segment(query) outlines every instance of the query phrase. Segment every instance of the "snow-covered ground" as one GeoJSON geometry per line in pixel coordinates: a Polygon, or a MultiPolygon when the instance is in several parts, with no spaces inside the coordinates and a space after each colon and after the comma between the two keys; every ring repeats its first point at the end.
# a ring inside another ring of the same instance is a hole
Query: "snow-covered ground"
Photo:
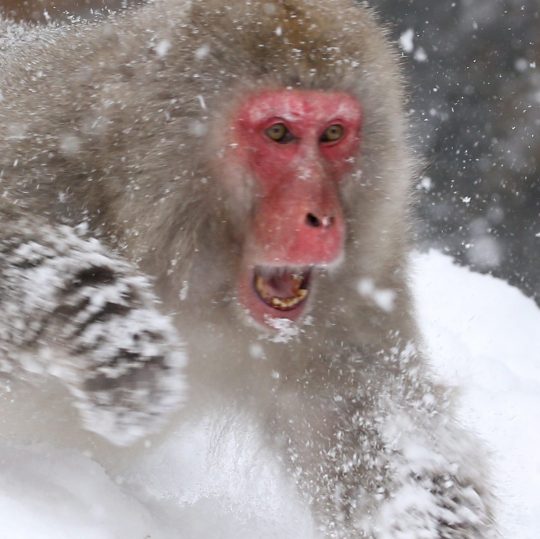
{"type": "MultiPolygon", "coordinates": [[[[136,457],[129,454],[103,467],[88,454],[43,444],[22,445],[0,440],[0,538],[13,539],[271,539],[307,539],[312,537],[311,519],[294,495],[292,486],[260,443],[256,428],[246,427],[241,417],[224,413],[196,424],[183,425],[136,457]]],[[[493,452],[494,472],[500,500],[500,517],[505,537],[516,539],[539,539],[540,527],[540,310],[518,291],[503,282],[453,265],[450,259],[437,252],[415,256],[414,286],[418,303],[418,312],[435,368],[446,381],[462,388],[460,419],[483,438],[493,452]]]]}
{"type": "Polygon", "coordinates": [[[445,380],[461,389],[460,420],[483,438],[494,453],[493,464],[500,502],[500,517],[505,539],[538,539],[540,535],[540,311],[533,301],[523,296],[520,291],[493,277],[477,274],[453,265],[449,258],[432,251],[429,255],[420,255],[416,261],[415,289],[421,326],[433,359],[433,364],[445,380]]]}

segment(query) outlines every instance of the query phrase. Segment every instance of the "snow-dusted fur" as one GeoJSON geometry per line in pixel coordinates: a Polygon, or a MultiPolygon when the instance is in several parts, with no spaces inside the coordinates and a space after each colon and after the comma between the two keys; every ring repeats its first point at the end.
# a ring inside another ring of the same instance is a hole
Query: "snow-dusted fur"
{"type": "Polygon", "coordinates": [[[41,374],[56,377],[67,386],[87,428],[119,444],[128,443],[158,428],[166,416],[184,400],[184,386],[181,371],[185,362],[180,340],[169,319],[156,310],[157,301],[151,290],[150,282],[129,264],[108,251],[96,239],[83,239],[67,226],[53,227],[31,218],[5,220],[0,238],[0,371],[17,376],[41,374]]]}

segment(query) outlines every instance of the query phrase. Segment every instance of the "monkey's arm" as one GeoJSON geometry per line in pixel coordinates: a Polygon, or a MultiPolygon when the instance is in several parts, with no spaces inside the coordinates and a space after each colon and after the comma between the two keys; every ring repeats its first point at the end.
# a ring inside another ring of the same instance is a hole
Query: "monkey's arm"
{"type": "Polygon", "coordinates": [[[322,386],[295,384],[296,393],[282,403],[276,402],[275,432],[284,432],[291,471],[314,509],[324,538],[404,539],[410,537],[432,539],[494,539],[498,537],[494,520],[494,502],[483,449],[476,439],[458,425],[452,417],[452,393],[431,379],[415,346],[397,344],[393,348],[375,351],[350,348],[328,359],[322,386]]]}
{"type": "Polygon", "coordinates": [[[415,428],[412,420],[402,413],[397,413],[389,418],[382,437],[386,446],[385,450],[388,456],[387,467],[391,488],[381,494],[382,502],[371,515],[357,515],[362,531],[375,539],[411,537],[424,537],[432,539],[500,539],[494,519],[494,509],[495,503],[487,476],[485,457],[481,444],[449,418],[445,424],[432,424],[433,429],[415,428]]]}
{"type": "Polygon", "coordinates": [[[454,418],[454,392],[436,380],[426,367],[426,360],[416,346],[406,343],[384,353],[374,365],[373,374],[381,381],[379,405],[374,411],[376,430],[386,462],[382,465],[387,475],[386,488],[380,504],[368,518],[360,518],[363,525],[376,539],[390,537],[398,539],[407,535],[435,539],[495,539],[500,537],[494,517],[495,501],[487,467],[485,447],[470,433],[461,427],[454,418]]]}
{"type": "Polygon", "coordinates": [[[0,232],[0,371],[16,374],[37,373],[56,377],[67,387],[81,415],[84,427],[120,445],[130,443],[160,425],[167,414],[183,400],[185,389],[181,371],[185,361],[181,342],[167,317],[160,313],[148,279],[127,262],[106,249],[96,239],[84,239],[68,226],[52,226],[39,219],[25,217],[11,211],[0,209],[2,228],[0,232]]]}

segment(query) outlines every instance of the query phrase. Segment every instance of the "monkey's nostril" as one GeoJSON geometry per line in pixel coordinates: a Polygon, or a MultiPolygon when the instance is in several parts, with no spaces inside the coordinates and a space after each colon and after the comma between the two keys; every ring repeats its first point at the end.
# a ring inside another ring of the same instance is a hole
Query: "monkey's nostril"
{"type": "Polygon", "coordinates": [[[306,224],[311,227],[317,228],[321,227],[325,228],[329,228],[333,225],[334,221],[334,217],[330,216],[326,216],[321,219],[312,213],[308,213],[306,217],[306,224]]]}
{"type": "Polygon", "coordinates": [[[309,226],[316,228],[321,226],[322,224],[320,219],[315,215],[311,213],[308,213],[306,217],[306,224],[309,226]]]}

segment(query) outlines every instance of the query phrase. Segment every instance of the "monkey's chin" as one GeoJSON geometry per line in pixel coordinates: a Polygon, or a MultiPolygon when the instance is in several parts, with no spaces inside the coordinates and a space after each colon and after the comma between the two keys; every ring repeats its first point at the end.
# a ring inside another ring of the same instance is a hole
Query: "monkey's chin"
{"type": "Polygon", "coordinates": [[[272,322],[281,319],[285,319],[295,322],[300,319],[306,310],[311,289],[312,267],[277,267],[256,265],[246,270],[241,276],[238,288],[238,298],[241,305],[245,308],[252,319],[262,327],[275,329],[276,325],[272,322]]]}

